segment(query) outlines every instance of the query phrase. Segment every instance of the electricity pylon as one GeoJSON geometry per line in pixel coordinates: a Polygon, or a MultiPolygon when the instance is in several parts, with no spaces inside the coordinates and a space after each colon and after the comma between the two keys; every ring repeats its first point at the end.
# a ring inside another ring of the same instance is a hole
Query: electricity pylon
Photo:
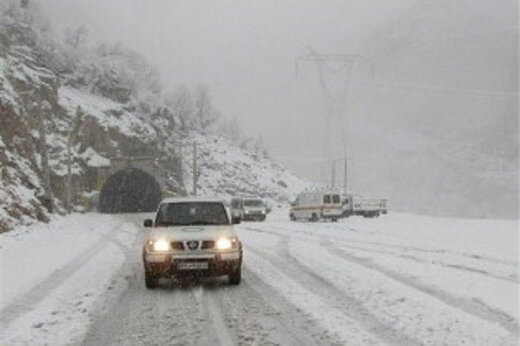
{"type": "Polygon", "coordinates": [[[334,135],[340,140],[343,147],[344,171],[344,192],[347,193],[347,145],[344,131],[348,131],[346,124],[346,112],[341,105],[347,101],[340,98],[334,97],[325,78],[323,69],[325,63],[341,63],[347,71],[347,80],[351,78],[352,72],[354,65],[364,63],[370,63],[371,73],[373,77],[372,65],[370,60],[358,54],[319,54],[313,47],[308,46],[309,54],[297,58],[295,62],[295,75],[298,76],[298,63],[311,62],[315,64],[317,70],[319,82],[326,102],[327,110],[325,117],[325,127],[323,130],[323,146],[325,156],[332,166],[331,179],[331,187],[334,188],[335,162],[330,151],[330,144],[331,136],[334,135]]]}

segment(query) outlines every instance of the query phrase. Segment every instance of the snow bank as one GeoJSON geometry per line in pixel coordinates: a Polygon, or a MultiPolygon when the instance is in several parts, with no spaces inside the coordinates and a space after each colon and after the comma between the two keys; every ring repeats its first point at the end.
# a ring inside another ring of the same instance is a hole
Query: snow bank
{"type": "Polygon", "coordinates": [[[128,248],[133,242],[138,232],[135,226],[115,217],[104,215],[91,214],[89,215],[72,215],[48,224],[38,224],[22,230],[17,230],[0,235],[0,339],[7,344],[65,344],[71,342],[71,338],[80,338],[89,325],[94,305],[106,291],[111,289],[111,280],[115,272],[120,268],[128,253],[128,248]]]}

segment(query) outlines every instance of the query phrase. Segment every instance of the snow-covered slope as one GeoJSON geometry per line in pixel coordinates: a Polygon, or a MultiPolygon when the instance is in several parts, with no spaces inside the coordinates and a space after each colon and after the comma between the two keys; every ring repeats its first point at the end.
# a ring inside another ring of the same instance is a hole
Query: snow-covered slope
{"type": "Polygon", "coordinates": [[[191,133],[181,141],[183,149],[183,175],[186,187],[190,191],[193,187],[193,154],[194,144],[197,144],[197,162],[199,174],[198,183],[199,194],[224,196],[243,195],[252,195],[276,201],[287,201],[292,198],[298,193],[313,186],[310,182],[301,179],[280,164],[262,155],[257,155],[233,145],[230,141],[216,136],[205,136],[195,133],[191,133]]]}

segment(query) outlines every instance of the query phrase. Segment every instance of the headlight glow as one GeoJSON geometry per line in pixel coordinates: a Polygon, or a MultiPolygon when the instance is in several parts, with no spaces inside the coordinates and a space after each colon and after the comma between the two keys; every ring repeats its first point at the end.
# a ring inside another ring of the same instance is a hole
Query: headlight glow
{"type": "Polygon", "coordinates": [[[261,211],[262,214],[266,214],[266,211],[264,210],[261,211]]]}
{"type": "Polygon", "coordinates": [[[230,239],[226,238],[222,238],[217,241],[217,249],[222,250],[227,250],[232,248],[232,243],[230,239]]]}
{"type": "Polygon", "coordinates": [[[163,239],[159,239],[153,243],[153,250],[156,251],[168,251],[170,247],[169,243],[165,240],[163,239]]]}

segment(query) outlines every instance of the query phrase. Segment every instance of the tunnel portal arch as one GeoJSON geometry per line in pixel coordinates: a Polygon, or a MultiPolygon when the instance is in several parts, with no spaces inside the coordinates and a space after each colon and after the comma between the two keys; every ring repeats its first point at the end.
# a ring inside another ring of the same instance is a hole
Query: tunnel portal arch
{"type": "Polygon", "coordinates": [[[99,202],[99,211],[103,213],[149,212],[155,211],[162,198],[162,191],[160,185],[154,176],[138,168],[129,167],[117,171],[108,177],[101,190],[99,202]]]}

